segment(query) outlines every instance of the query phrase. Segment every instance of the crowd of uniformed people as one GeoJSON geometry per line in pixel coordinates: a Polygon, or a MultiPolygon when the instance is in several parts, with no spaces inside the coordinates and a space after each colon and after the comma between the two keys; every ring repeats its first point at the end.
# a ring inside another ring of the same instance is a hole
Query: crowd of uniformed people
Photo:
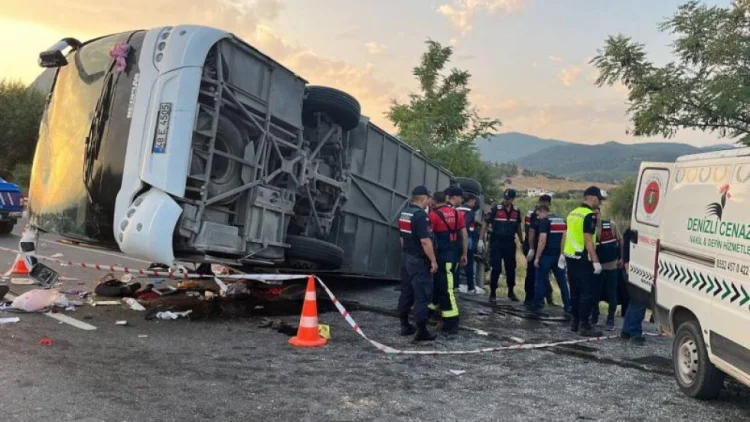
{"type": "Polygon", "coordinates": [[[617,305],[618,275],[623,265],[623,239],[613,222],[600,219],[600,204],[604,198],[600,189],[594,185],[585,190],[582,203],[564,218],[551,212],[551,195],[541,195],[535,208],[524,214],[515,204],[516,192],[512,189],[505,190],[501,204],[494,204],[479,222],[478,198],[473,193],[465,193],[459,186],[450,186],[445,191],[432,193],[424,186],[413,188],[411,200],[399,217],[402,250],[401,291],[398,305],[402,336],[414,335],[415,341],[432,341],[438,336],[427,328],[430,318],[442,320],[440,331],[448,338],[458,335],[460,314],[456,293],[486,295],[474,277],[474,255],[484,253],[489,246],[490,285],[489,301],[496,304],[500,277],[504,271],[509,301],[520,302],[516,290],[517,244],[521,245],[523,254],[528,262],[524,286],[524,305],[531,312],[540,313],[545,306],[553,306],[551,275],[558,285],[564,310],[571,320],[571,330],[583,336],[602,336],[596,328],[599,323],[599,301],[607,302],[606,329],[615,330],[614,318],[617,305]],[[466,284],[459,286],[461,268],[465,272],[466,284]],[[412,312],[414,325],[410,319],[412,312]]]}

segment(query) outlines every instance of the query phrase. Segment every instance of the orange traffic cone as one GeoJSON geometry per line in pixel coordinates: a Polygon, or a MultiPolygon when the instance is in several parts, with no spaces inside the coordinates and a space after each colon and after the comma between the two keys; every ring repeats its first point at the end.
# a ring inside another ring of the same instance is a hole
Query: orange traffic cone
{"type": "Polygon", "coordinates": [[[308,282],[297,335],[289,340],[290,344],[297,347],[316,347],[326,345],[326,339],[319,335],[316,295],[315,283],[314,278],[310,275],[308,282]]]}
{"type": "Polygon", "coordinates": [[[15,261],[11,269],[6,272],[3,276],[29,276],[30,272],[29,266],[25,258],[22,254],[17,254],[15,261]]]}

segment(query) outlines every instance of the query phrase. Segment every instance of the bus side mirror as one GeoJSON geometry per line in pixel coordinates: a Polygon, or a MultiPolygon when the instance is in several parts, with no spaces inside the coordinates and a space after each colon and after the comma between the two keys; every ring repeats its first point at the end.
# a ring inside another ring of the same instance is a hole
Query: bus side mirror
{"type": "Polygon", "coordinates": [[[66,66],[68,63],[63,52],[64,50],[69,49],[74,50],[81,46],[81,42],[74,38],[65,38],[54,45],[39,55],[39,66],[46,68],[54,68],[66,66]]]}
{"type": "Polygon", "coordinates": [[[632,244],[638,244],[638,231],[636,230],[631,230],[631,238],[630,240],[632,244]]]}

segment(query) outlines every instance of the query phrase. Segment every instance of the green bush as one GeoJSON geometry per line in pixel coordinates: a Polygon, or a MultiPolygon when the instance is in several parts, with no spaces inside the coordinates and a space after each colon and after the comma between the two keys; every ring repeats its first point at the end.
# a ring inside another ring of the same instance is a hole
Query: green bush
{"type": "Polygon", "coordinates": [[[30,181],[32,165],[30,164],[17,164],[13,169],[8,180],[20,186],[25,193],[27,193],[30,185],[30,181]]]}
{"type": "Polygon", "coordinates": [[[635,183],[632,179],[628,179],[619,186],[611,191],[609,196],[604,204],[603,211],[605,217],[613,220],[620,229],[624,230],[630,227],[630,220],[633,204],[635,192],[635,183]]]}

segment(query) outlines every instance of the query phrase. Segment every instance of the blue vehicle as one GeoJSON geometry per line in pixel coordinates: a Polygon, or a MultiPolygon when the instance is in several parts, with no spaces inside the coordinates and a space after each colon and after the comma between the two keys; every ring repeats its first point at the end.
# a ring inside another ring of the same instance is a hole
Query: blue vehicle
{"type": "Polygon", "coordinates": [[[23,213],[22,202],[23,198],[21,190],[18,185],[6,181],[0,178],[0,234],[10,234],[18,219],[22,217],[23,213]]]}

